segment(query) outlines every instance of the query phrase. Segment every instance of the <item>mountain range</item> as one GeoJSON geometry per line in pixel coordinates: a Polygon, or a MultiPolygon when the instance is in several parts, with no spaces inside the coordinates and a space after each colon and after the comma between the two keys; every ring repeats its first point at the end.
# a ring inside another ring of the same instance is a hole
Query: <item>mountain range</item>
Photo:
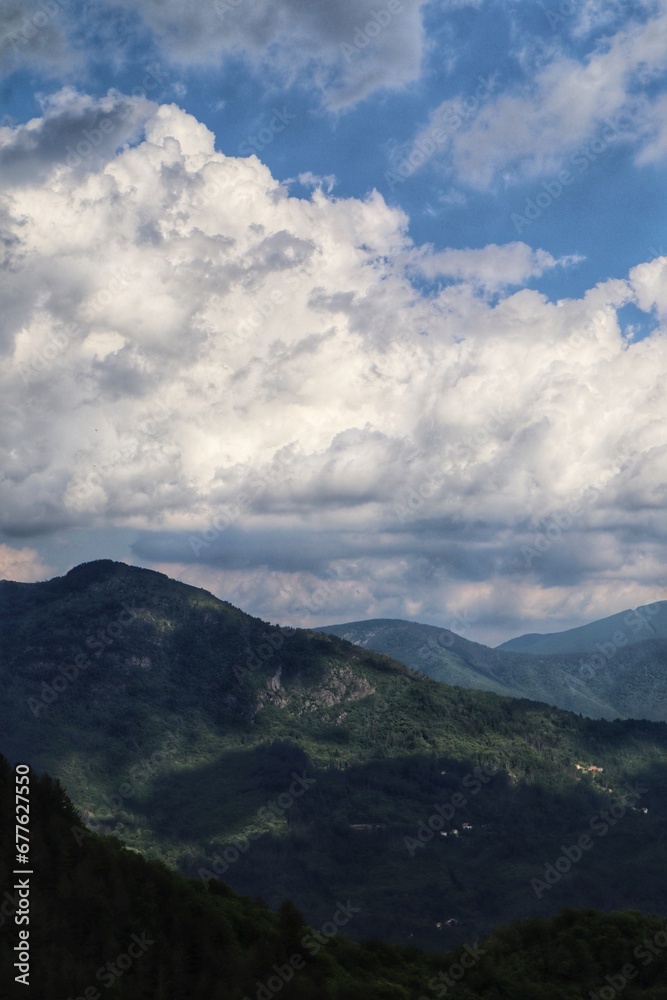
{"type": "Polygon", "coordinates": [[[559,654],[566,653],[583,654],[599,652],[611,657],[618,650],[653,640],[667,640],[667,601],[657,601],[649,605],[640,606],[569,630],[549,634],[529,633],[504,642],[497,648],[502,650],[543,654],[559,654]]]}
{"type": "Polygon", "coordinates": [[[36,584],[0,583],[0,678],[5,696],[0,705],[0,749],[11,761],[24,760],[59,780],[90,831],[118,837],[147,860],[164,861],[208,890],[222,881],[278,910],[286,898],[293,901],[311,927],[322,927],[340,903],[356,908],[345,933],[358,940],[371,938],[441,952],[522,917],[548,917],[570,906],[667,912],[667,861],[663,848],[667,800],[667,727],[661,722],[592,720],[545,704],[440,683],[382,654],[323,633],[268,624],[207,593],[148,570],[103,560],[78,566],[63,577],[36,584]]]}
{"type": "Polygon", "coordinates": [[[656,721],[667,721],[667,602],[662,602],[626,611],[575,629],[548,635],[529,634],[508,641],[495,649],[470,641],[448,630],[415,622],[387,619],[373,619],[317,627],[316,631],[339,636],[361,647],[387,654],[415,670],[447,684],[540,701],[594,718],[644,718],[656,721]]]}

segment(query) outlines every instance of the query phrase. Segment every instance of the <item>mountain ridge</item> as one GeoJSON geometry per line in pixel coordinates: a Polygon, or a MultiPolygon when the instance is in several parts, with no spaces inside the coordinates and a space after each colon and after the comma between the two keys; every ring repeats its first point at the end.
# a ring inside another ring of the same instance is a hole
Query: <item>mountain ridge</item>
{"type": "Polygon", "coordinates": [[[640,643],[649,639],[667,639],[667,601],[656,601],[651,604],[625,610],[568,630],[552,633],[530,633],[508,640],[495,648],[501,650],[540,653],[577,653],[582,654],[600,652],[599,647],[612,642],[617,648],[640,643]]]}
{"type": "Polygon", "coordinates": [[[329,920],[331,898],[350,899],[360,908],[349,934],[438,949],[476,938],[517,917],[549,915],[568,905],[667,912],[667,864],[658,845],[667,813],[667,726],[663,723],[593,721],[540,703],[441,684],[383,655],[326,634],[268,624],[205,592],[142,568],[98,562],[50,583],[0,587],[0,678],[5,696],[0,705],[0,751],[29,760],[61,781],[91,830],[118,837],[149,859],[160,859],[202,882],[222,878],[244,895],[262,895],[276,910],[284,899],[293,899],[312,927],[329,920]],[[530,885],[590,824],[612,806],[623,819],[574,870],[538,898],[530,885]],[[637,785],[648,790],[638,804],[633,795],[637,785]]]}
{"type": "MultiPolygon", "coordinates": [[[[649,718],[655,721],[667,721],[667,642],[654,627],[650,638],[641,638],[642,619],[633,612],[624,612],[589,626],[589,651],[535,653],[528,643],[529,636],[516,639],[516,649],[487,647],[435,626],[397,619],[373,619],[315,627],[314,631],[340,636],[360,646],[390,655],[411,668],[444,683],[547,703],[594,718],[649,718]],[[633,625],[636,642],[625,641],[633,625]],[[619,631],[617,617],[625,621],[625,632],[619,631]],[[606,631],[606,621],[613,621],[612,632],[606,631]]],[[[661,602],[656,620],[661,624],[663,611],[667,614],[667,602],[661,602]]]]}

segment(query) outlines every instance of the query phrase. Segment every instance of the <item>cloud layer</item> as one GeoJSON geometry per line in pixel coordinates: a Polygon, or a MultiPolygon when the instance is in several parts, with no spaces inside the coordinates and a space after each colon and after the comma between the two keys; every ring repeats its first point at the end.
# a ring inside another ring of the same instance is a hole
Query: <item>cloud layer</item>
{"type": "Polygon", "coordinates": [[[139,532],[133,556],[210,586],[250,610],[314,624],[356,607],[359,615],[388,614],[442,621],[461,611],[477,621],[475,636],[484,636],[484,621],[520,613],[523,618],[605,613],[655,598],[665,560],[664,325],[636,344],[624,339],[617,312],[630,301],[665,323],[666,258],[641,263],[623,280],[605,281],[581,298],[552,302],[537,291],[512,290],[533,275],[571,263],[519,242],[475,251],[436,251],[410,243],[406,217],[373,192],[364,200],[338,199],[317,188],[309,198],[293,198],[258,159],[223,156],[207,128],[182,110],[112,93],[97,103],[68,89],[53,97],[39,120],[0,133],[4,188],[0,201],[2,325],[0,395],[0,523],[7,539],[28,539],[72,527],[129,526],[139,532]],[[440,291],[420,292],[417,274],[449,279],[440,291]]]}
{"type": "Polygon", "coordinates": [[[0,71],[3,75],[25,66],[42,68],[48,72],[62,69],[75,58],[68,35],[68,27],[72,27],[68,17],[71,0],[51,0],[50,4],[42,0],[4,0],[2,14],[2,23],[0,27],[0,71]]]}
{"type": "Polygon", "coordinates": [[[185,5],[178,0],[120,0],[115,4],[138,12],[151,31],[163,55],[171,61],[185,66],[219,62],[223,59],[240,55],[263,74],[284,86],[303,81],[320,91],[329,105],[335,107],[353,104],[377,89],[401,87],[418,77],[422,62],[424,37],[421,11],[427,0],[307,0],[216,0],[212,3],[185,5]]]}

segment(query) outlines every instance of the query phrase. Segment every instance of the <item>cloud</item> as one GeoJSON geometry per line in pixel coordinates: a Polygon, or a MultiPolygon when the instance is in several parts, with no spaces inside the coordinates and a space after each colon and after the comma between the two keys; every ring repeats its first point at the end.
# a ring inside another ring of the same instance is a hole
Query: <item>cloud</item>
{"type": "Polygon", "coordinates": [[[335,197],[318,186],[308,197],[294,198],[257,158],[224,156],[208,128],[180,109],[112,95],[97,102],[66,92],[45,105],[44,118],[3,133],[2,150],[13,158],[0,198],[3,241],[0,394],[0,529],[13,538],[29,539],[70,529],[136,529],[134,555],[140,562],[183,567],[199,582],[217,579],[225,596],[258,613],[264,605],[324,621],[356,595],[364,612],[439,620],[462,605],[479,619],[506,598],[543,610],[551,592],[565,614],[574,589],[601,605],[605,596],[654,590],[665,557],[664,325],[636,344],[625,341],[616,314],[629,301],[665,323],[665,257],[637,265],[627,278],[604,281],[579,298],[551,302],[537,290],[509,289],[566,261],[522,243],[438,252],[412,245],[406,216],[372,191],[365,200],[335,197]],[[87,130],[122,107],[126,115],[114,138],[80,161],[61,156],[83,121],[87,130]],[[410,279],[416,269],[453,280],[438,292],[421,292],[410,279]],[[128,145],[129,133],[144,120],[142,142],[128,145]],[[313,609],[313,587],[329,596],[313,609]],[[481,287],[497,290],[493,302],[479,293],[481,287]]]}
{"type": "Polygon", "coordinates": [[[0,168],[4,186],[42,180],[50,176],[56,166],[83,167],[84,172],[107,161],[110,156],[139,135],[146,117],[153,105],[145,98],[128,98],[113,90],[98,100],[67,85],[54,94],[42,98],[42,115],[16,127],[0,127],[0,168]]]}
{"type": "Polygon", "coordinates": [[[0,65],[3,75],[25,66],[41,69],[47,73],[61,70],[80,62],[68,39],[68,30],[72,26],[69,16],[70,0],[4,0],[0,30],[0,65]]]}
{"type": "Polygon", "coordinates": [[[665,160],[667,156],[667,94],[655,98],[652,104],[652,127],[648,132],[646,141],[636,158],[637,165],[655,164],[665,160]]]}
{"type": "MultiPolygon", "coordinates": [[[[555,40],[550,46],[541,43],[535,67],[528,64],[523,82],[506,83],[498,76],[483,80],[469,93],[448,99],[435,108],[426,127],[419,130],[404,161],[419,166],[436,158],[456,181],[481,191],[500,183],[506,186],[537,177],[555,175],[578,156],[588,156],[592,142],[605,148],[634,147],[638,163],[653,162],[664,155],[664,97],[653,93],[667,72],[667,49],[663,43],[667,28],[667,12],[663,2],[642,20],[628,20],[613,34],[590,41],[590,52],[583,58],[566,52],[555,40]]],[[[589,5],[589,16],[593,18],[595,5],[589,5]]]]}
{"type": "Polygon", "coordinates": [[[661,256],[651,261],[637,266],[630,273],[630,278],[636,297],[637,303],[644,311],[649,312],[653,311],[663,322],[667,319],[667,257],[661,256]]]}
{"type": "Polygon", "coordinates": [[[433,278],[440,275],[472,283],[486,290],[494,291],[504,287],[521,285],[555,267],[575,264],[582,258],[574,257],[563,257],[558,260],[545,250],[535,250],[526,244],[518,241],[500,246],[492,244],[476,249],[452,249],[436,252],[427,247],[416,266],[426,277],[433,278]]]}
{"type": "Polygon", "coordinates": [[[0,580],[9,580],[19,582],[35,582],[50,578],[54,573],[52,567],[44,564],[35,550],[27,547],[17,549],[0,543],[0,580]]]}
{"type": "Polygon", "coordinates": [[[178,0],[122,0],[124,6],[138,11],[152,32],[165,58],[182,65],[218,63],[225,58],[241,55],[265,78],[274,76],[283,86],[300,82],[316,88],[332,108],[353,104],[379,88],[399,89],[418,77],[425,47],[421,12],[427,0],[355,0],[219,0],[199,5],[185,5],[178,0]]]}
{"type": "MultiPolygon", "coordinates": [[[[583,38],[603,29],[609,32],[611,28],[627,20],[629,6],[626,0],[582,0],[580,2],[553,8],[546,14],[552,30],[565,30],[576,38],[583,38]]],[[[649,15],[659,10],[662,0],[638,0],[633,5],[635,15],[649,15]]]]}
{"type": "MultiPolygon", "coordinates": [[[[74,6],[71,0],[6,0],[3,6],[3,33],[0,37],[0,68],[5,74],[28,66],[52,74],[87,68],[87,53],[95,51],[119,69],[155,50],[172,67],[205,71],[242,59],[266,86],[275,85],[282,89],[297,84],[319,95],[323,104],[333,111],[351,106],[380,89],[400,90],[420,77],[426,47],[422,12],[429,0],[289,0],[210,0],[202,4],[184,4],[178,0],[105,0],[89,10],[74,6]]],[[[481,0],[452,0],[449,7],[479,6],[481,0]]],[[[176,98],[182,99],[186,86],[178,81],[173,87],[176,98]]]]}

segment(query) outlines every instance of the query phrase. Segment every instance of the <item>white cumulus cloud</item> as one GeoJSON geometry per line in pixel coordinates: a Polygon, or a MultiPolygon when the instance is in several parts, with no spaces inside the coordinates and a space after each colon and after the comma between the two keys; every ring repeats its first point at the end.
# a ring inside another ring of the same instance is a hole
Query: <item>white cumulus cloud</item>
{"type": "Polygon", "coordinates": [[[53,574],[53,569],[42,562],[36,550],[28,547],[17,548],[0,543],[0,579],[21,582],[35,582],[50,578],[53,574]]]}
{"type": "Polygon", "coordinates": [[[551,302],[538,291],[508,289],[563,262],[522,242],[465,252],[414,247],[407,234],[408,219],[373,191],[365,200],[337,198],[317,187],[308,198],[294,198],[257,158],[224,156],[207,127],[175,106],[154,106],[113,94],[97,102],[68,93],[55,97],[39,121],[3,132],[1,152],[14,164],[0,195],[0,295],[6,305],[0,321],[0,528],[16,539],[73,528],[136,528],[138,562],[186,567],[202,581],[223,578],[251,611],[266,602],[287,614],[331,618],[313,599],[313,581],[321,580],[331,610],[356,595],[368,612],[441,619],[465,602],[470,615],[498,614],[507,593],[542,615],[550,592],[565,615],[574,588],[601,606],[609,594],[648,596],[664,563],[664,327],[632,345],[624,340],[617,312],[631,301],[664,323],[664,257],[638,265],[626,279],[603,282],[580,298],[551,302]],[[104,118],[125,123],[95,155],[68,162],[61,151],[104,118]],[[422,293],[410,280],[416,268],[454,279],[442,292],[422,293]],[[499,296],[492,302],[479,293],[493,285],[499,296]],[[143,140],[131,138],[143,120],[143,140]]]}

